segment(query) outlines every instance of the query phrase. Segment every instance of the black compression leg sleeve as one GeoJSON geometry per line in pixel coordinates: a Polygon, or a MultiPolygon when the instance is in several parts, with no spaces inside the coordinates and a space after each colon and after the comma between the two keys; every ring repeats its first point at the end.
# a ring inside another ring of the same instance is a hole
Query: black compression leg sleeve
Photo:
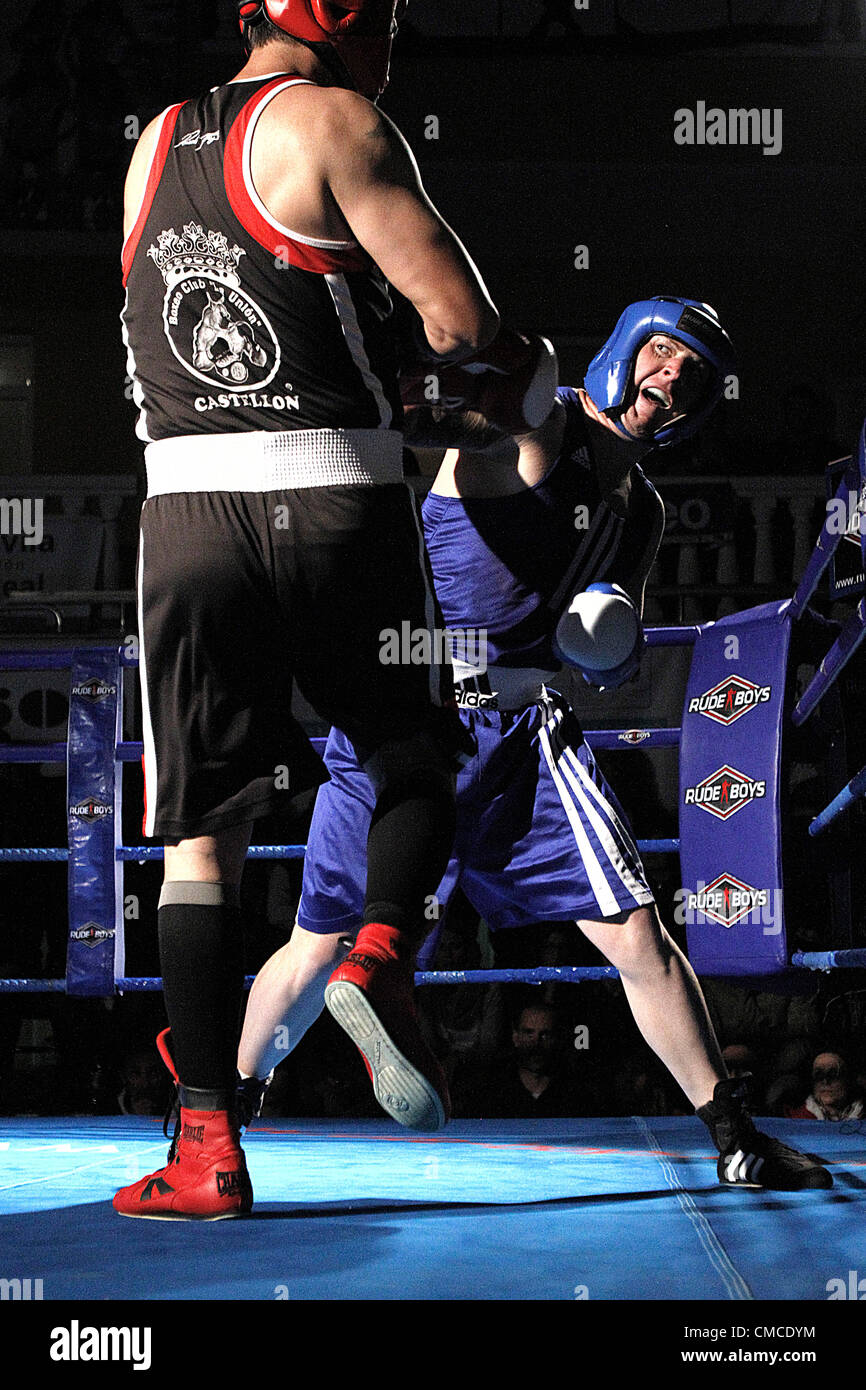
{"type": "Polygon", "coordinates": [[[368,871],[364,923],[378,922],[391,927],[419,941],[432,927],[430,901],[447,867],[455,834],[455,801],[453,781],[450,775],[437,769],[420,769],[403,778],[386,784],[378,799],[373,815],[367,843],[368,871]]]}
{"type": "Polygon", "coordinates": [[[236,889],[224,884],[165,883],[158,912],[158,933],[166,1010],[171,1028],[171,1048],[180,1081],[185,1087],[208,1090],[235,1090],[239,1018],[243,984],[243,945],[236,889]]]}

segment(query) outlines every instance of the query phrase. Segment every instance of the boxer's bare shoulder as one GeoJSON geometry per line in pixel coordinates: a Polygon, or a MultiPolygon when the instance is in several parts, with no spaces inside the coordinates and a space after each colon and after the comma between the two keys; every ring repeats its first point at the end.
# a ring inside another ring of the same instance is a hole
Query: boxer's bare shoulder
{"type": "Polygon", "coordinates": [[[126,178],[124,190],[124,238],[128,234],[135,221],[143,198],[150,166],[158,141],[164,112],[151,121],[141,134],[134,148],[126,178]]]}
{"type": "Polygon", "coordinates": [[[269,102],[257,124],[251,152],[251,173],[259,196],[275,219],[306,236],[337,240],[353,240],[352,231],[341,208],[335,186],[341,187],[351,170],[355,179],[368,182],[377,177],[385,120],[372,103],[353,91],[313,84],[300,84],[282,90],[269,102]]]}

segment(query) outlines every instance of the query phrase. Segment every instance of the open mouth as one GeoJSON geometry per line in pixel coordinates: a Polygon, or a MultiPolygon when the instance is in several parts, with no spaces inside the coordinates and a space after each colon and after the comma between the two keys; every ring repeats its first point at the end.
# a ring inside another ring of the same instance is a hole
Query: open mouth
{"type": "Polygon", "coordinates": [[[650,386],[642,389],[642,395],[652,403],[665,410],[671,410],[673,402],[670,396],[660,388],[656,386],[650,386]]]}

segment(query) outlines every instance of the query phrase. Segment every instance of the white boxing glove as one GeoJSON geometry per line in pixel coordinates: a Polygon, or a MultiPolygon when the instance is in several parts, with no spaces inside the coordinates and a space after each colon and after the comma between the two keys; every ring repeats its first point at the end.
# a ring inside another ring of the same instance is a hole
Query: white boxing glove
{"type": "Polygon", "coordinates": [[[554,648],[560,660],[579,669],[588,683],[601,689],[618,687],[637,671],[645,642],[641,621],[634,603],[619,585],[599,582],[576,594],[560,619],[555,632],[554,648]]]}

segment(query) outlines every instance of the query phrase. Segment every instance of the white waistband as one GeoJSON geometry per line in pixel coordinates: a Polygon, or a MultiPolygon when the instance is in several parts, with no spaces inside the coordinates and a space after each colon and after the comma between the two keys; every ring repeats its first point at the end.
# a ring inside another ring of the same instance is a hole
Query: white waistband
{"type": "Polygon", "coordinates": [[[312,429],[292,431],[255,431],[219,434],[184,435],[148,444],[145,453],[149,497],[161,494],[212,491],[262,492],[286,489],[346,485],[383,485],[403,482],[403,435],[397,431],[374,429],[312,429]]]}
{"type": "Polygon", "coordinates": [[[537,702],[545,696],[545,683],[553,678],[559,673],[535,668],[507,668],[494,666],[481,673],[455,660],[454,664],[455,690],[458,707],[500,710],[514,710],[537,702]]]}

